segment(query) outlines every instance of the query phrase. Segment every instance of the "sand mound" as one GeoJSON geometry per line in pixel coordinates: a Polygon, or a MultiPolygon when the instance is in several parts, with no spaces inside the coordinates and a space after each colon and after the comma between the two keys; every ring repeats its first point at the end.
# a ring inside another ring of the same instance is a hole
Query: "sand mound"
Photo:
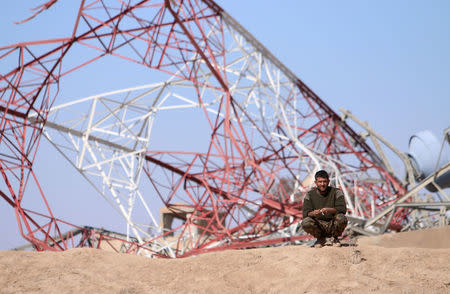
{"type": "Polygon", "coordinates": [[[60,253],[0,251],[0,293],[201,293],[369,293],[450,293],[450,227],[423,231],[403,233],[372,238],[363,238],[358,246],[311,248],[304,246],[294,246],[245,250],[233,250],[174,260],[149,259],[137,256],[118,254],[92,249],[75,249],[60,253]]]}
{"type": "Polygon", "coordinates": [[[404,232],[397,234],[393,233],[367,238],[361,238],[357,243],[361,245],[377,245],[382,247],[391,248],[409,247],[418,248],[432,248],[436,249],[441,248],[450,248],[450,226],[430,229],[425,230],[404,232]]]}

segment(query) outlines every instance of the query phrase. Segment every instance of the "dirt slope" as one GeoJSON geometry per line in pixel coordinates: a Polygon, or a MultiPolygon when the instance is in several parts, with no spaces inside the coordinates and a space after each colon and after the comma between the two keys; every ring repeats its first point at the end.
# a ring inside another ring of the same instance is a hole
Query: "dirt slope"
{"type": "Polygon", "coordinates": [[[313,248],[297,246],[228,251],[175,260],[152,259],[91,249],[75,249],[60,253],[0,251],[0,293],[178,293],[450,293],[450,227],[360,239],[357,246],[313,248]]]}

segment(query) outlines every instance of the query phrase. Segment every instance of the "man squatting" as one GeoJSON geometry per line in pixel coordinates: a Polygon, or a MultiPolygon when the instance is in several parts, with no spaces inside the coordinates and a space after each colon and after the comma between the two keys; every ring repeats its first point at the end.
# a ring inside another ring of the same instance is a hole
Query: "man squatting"
{"type": "Polygon", "coordinates": [[[340,242],[338,238],[346,228],[348,220],[345,216],[346,210],[346,205],[343,192],[337,188],[328,186],[330,182],[328,173],[324,170],[321,170],[315,173],[315,183],[316,187],[308,192],[307,193],[303,201],[303,217],[302,226],[305,231],[313,236],[317,239],[313,246],[319,248],[325,245],[327,237],[333,237],[332,245],[337,246],[341,246],[340,242]]]}

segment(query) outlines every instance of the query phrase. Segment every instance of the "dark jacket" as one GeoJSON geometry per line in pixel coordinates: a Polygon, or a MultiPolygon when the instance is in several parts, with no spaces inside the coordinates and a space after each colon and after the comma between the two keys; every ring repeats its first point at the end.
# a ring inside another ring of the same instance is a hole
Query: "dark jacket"
{"type": "MultiPolygon", "coordinates": [[[[306,195],[303,201],[303,208],[302,210],[303,214],[303,218],[307,217],[309,212],[326,207],[335,208],[339,213],[346,214],[346,205],[345,198],[343,193],[340,189],[332,187],[328,187],[327,192],[323,195],[319,192],[317,188],[310,190],[306,195]]],[[[334,217],[331,215],[326,215],[324,216],[318,216],[317,219],[324,220],[330,220],[334,217]]]]}

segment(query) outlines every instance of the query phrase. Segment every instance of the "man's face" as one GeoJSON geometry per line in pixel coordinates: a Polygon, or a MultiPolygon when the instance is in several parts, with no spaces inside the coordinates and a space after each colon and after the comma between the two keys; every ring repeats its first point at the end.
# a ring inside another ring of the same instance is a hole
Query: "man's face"
{"type": "Polygon", "coordinates": [[[329,183],[329,179],[325,178],[318,177],[315,181],[315,183],[319,191],[323,193],[324,192],[326,191],[329,183]]]}

